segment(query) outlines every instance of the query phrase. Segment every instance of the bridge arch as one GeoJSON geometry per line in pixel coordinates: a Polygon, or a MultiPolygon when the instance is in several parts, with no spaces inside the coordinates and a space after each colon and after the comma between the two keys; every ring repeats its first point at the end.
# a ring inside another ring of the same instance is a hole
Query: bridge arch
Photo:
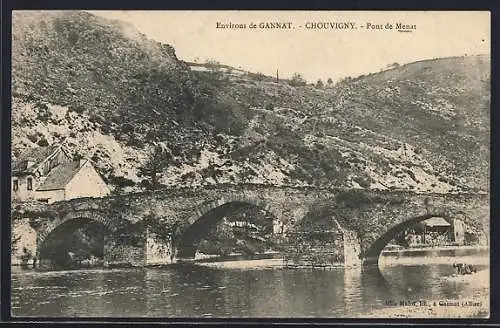
{"type": "Polygon", "coordinates": [[[86,219],[95,221],[101,224],[107,229],[110,229],[113,224],[109,216],[104,213],[100,211],[94,210],[85,210],[81,211],[70,212],[63,217],[50,222],[43,231],[38,234],[37,239],[37,244],[39,247],[43,245],[46,239],[60,226],[65,223],[73,220],[86,219]]]}
{"type": "MultiPolygon", "coordinates": [[[[455,218],[456,220],[456,215],[451,215],[443,213],[431,213],[423,215],[414,217],[399,223],[395,225],[390,228],[373,242],[369,248],[368,248],[363,257],[363,264],[368,265],[378,265],[379,258],[383,250],[388,243],[397,236],[397,234],[411,227],[417,223],[421,222],[434,217],[441,217],[448,221],[450,221],[455,218]]],[[[462,218],[458,219],[467,224],[467,221],[462,218]]],[[[484,231],[484,227],[482,227],[481,232],[487,235],[484,231]]],[[[464,214],[462,213],[455,213],[458,214],[464,214]]]]}
{"type": "Polygon", "coordinates": [[[188,224],[191,225],[198,221],[202,216],[215,209],[226,204],[233,203],[242,203],[256,206],[265,210],[271,213],[277,217],[268,203],[265,202],[259,198],[255,197],[248,196],[244,194],[229,194],[220,198],[205,203],[197,207],[194,214],[188,218],[188,224]]]}
{"type": "Polygon", "coordinates": [[[117,229],[118,225],[115,218],[109,213],[97,210],[82,210],[71,212],[58,219],[52,221],[45,226],[37,235],[37,252],[36,257],[39,261],[46,257],[47,246],[47,242],[53,238],[55,234],[73,232],[84,224],[91,222],[97,223],[102,229],[104,234],[108,234],[111,233],[117,229]]]}
{"type": "Polygon", "coordinates": [[[263,210],[270,214],[274,220],[278,219],[278,217],[267,203],[256,197],[252,197],[242,194],[230,194],[205,203],[196,208],[193,215],[189,217],[187,221],[188,225],[187,229],[183,232],[176,244],[178,258],[190,258],[194,257],[196,250],[196,243],[200,241],[203,237],[207,235],[211,228],[217,224],[229,211],[239,208],[243,208],[249,206],[255,207],[263,210]]]}

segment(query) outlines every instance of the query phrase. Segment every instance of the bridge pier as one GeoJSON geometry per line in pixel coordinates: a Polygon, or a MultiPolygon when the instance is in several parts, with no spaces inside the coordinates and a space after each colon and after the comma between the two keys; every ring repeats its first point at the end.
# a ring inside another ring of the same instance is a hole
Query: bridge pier
{"type": "Polygon", "coordinates": [[[148,230],[146,232],[145,265],[163,265],[173,263],[176,261],[175,252],[175,248],[173,245],[171,236],[165,238],[165,236],[160,236],[148,230]]]}
{"type": "Polygon", "coordinates": [[[323,231],[319,230],[313,231],[292,232],[287,236],[289,241],[284,252],[285,261],[292,266],[307,266],[357,268],[361,267],[362,263],[360,258],[361,250],[360,240],[354,231],[344,228],[334,218],[335,226],[332,230],[323,231]]]}
{"type": "MultiPolygon", "coordinates": [[[[108,267],[121,266],[142,266],[146,264],[145,240],[142,240],[136,243],[125,242],[117,238],[117,236],[111,235],[105,236],[104,245],[104,265],[108,267]]],[[[141,239],[144,239],[145,235],[141,235],[141,239]]]]}
{"type": "Polygon", "coordinates": [[[344,267],[359,267],[362,263],[360,257],[361,251],[361,247],[360,242],[355,232],[347,229],[342,228],[336,220],[338,228],[342,232],[343,236],[343,245],[344,267]]]}
{"type": "Polygon", "coordinates": [[[23,265],[23,259],[27,254],[31,254],[32,258],[29,258],[26,264],[30,266],[34,257],[35,259],[38,252],[37,245],[38,235],[37,230],[30,226],[29,220],[30,219],[26,218],[17,220],[12,222],[11,253],[11,265],[23,265]]]}

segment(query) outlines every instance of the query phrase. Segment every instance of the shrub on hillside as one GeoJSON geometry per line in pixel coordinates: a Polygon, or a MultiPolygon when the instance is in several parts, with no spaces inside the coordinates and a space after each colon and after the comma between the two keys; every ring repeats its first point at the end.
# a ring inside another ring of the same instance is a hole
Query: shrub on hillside
{"type": "Polygon", "coordinates": [[[108,179],[110,183],[120,188],[135,186],[135,182],[129,179],[122,176],[118,176],[111,175],[108,179]]]}
{"type": "Polygon", "coordinates": [[[302,76],[300,73],[294,73],[294,74],[290,80],[290,85],[293,86],[304,86],[308,83],[307,82],[302,76]]]}
{"type": "Polygon", "coordinates": [[[47,140],[43,137],[39,140],[38,140],[37,144],[41,147],[45,147],[50,145],[49,144],[47,140]]]}
{"type": "Polygon", "coordinates": [[[38,139],[38,138],[36,134],[28,134],[27,137],[31,142],[36,143],[38,139]]]}
{"type": "Polygon", "coordinates": [[[336,197],[336,201],[338,204],[342,204],[342,206],[350,208],[358,208],[372,203],[372,199],[364,192],[353,190],[346,191],[339,193],[336,197]]]}
{"type": "Polygon", "coordinates": [[[371,178],[369,177],[365,177],[357,176],[353,178],[353,182],[354,181],[359,184],[362,188],[370,188],[371,184],[371,178]]]}
{"type": "Polygon", "coordinates": [[[215,127],[215,133],[226,133],[232,135],[242,135],[248,124],[248,118],[249,112],[248,107],[241,104],[231,99],[226,99],[218,101],[209,108],[210,112],[206,114],[206,121],[215,127]]]}

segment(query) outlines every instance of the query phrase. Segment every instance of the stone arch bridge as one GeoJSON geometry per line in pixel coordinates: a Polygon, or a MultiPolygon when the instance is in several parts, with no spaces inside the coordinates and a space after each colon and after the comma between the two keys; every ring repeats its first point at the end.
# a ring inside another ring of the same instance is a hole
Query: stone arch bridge
{"type": "Polygon", "coordinates": [[[110,264],[127,263],[135,265],[143,265],[159,263],[169,263],[178,259],[194,257],[196,244],[224,215],[229,209],[252,205],[267,211],[273,219],[275,233],[281,233],[281,226],[290,227],[299,223],[306,217],[311,218],[321,207],[328,206],[331,215],[342,225],[356,232],[361,248],[360,257],[364,263],[376,263],[383,248],[396,234],[412,224],[434,216],[449,218],[458,218],[470,226],[488,233],[490,215],[489,194],[420,194],[403,191],[390,191],[327,189],[323,188],[244,184],[240,185],[219,185],[169,189],[100,198],[83,198],[49,204],[39,203],[26,203],[12,204],[12,218],[29,218],[30,224],[36,232],[36,252],[39,263],[44,260],[44,246],[50,238],[60,239],[84,222],[98,222],[104,230],[105,240],[104,258],[110,264]],[[144,236],[142,243],[121,237],[128,226],[128,235],[144,236]],[[155,223],[155,229],[149,228],[151,222],[155,223]]]}

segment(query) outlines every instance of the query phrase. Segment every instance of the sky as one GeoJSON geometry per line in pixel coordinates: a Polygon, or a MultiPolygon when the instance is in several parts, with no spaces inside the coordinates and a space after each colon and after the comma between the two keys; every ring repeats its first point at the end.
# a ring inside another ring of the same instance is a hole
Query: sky
{"type": "Polygon", "coordinates": [[[289,77],[298,72],[310,82],[331,78],[335,81],[347,76],[354,76],[378,71],[393,63],[406,63],[424,59],[490,53],[490,12],[453,11],[430,12],[364,11],[160,11],[90,11],[95,14],[108,18],[128,22],[151,39],[170,44],[174,47],[178,58],[187,61],[214,59],[224,64],[274,76],[278,69],[281,77],[289,77]],[[305,27],[317,22],[353,23],[357,29],[309,29],[305,27]],[[293,29],[250,29],[249,24],[261,22],[292,22],[293,29]],[[246,24],[246,29],[228,29],[216,28],[217,24],[246,24]],[[398,32],[395,28],[397,22],[416,27],[409,32],[398,32]],[[393,29],[368,29],[368,24],[385,26],[392,23],[393,29]]]}

